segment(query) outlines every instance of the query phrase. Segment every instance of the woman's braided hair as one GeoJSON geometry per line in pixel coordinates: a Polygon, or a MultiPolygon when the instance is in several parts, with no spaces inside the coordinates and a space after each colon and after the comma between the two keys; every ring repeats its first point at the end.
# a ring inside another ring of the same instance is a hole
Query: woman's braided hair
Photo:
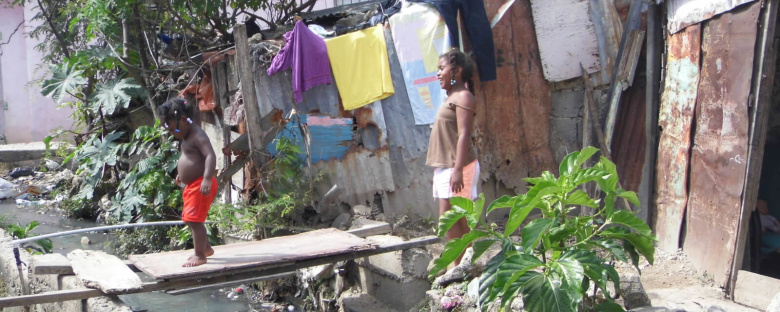
{"type": "Polygon", "coordinates": [[[450,64],[456,67],[461,67],[461,72],[462,78],[465,82],[470,92],[473,94],[475,93],[474,89],[473,74],[473,64],[470,58],[464,53],[456,49],[452,49],[452,50],[442,55],[443,58],[447,58],[450,64]]]}

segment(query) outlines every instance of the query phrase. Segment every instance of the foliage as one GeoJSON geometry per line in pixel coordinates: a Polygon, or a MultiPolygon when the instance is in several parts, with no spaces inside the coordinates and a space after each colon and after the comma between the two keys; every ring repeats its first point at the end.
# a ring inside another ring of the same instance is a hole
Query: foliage
{"type": "Polygon", "coordinates": [[[510,209],[509,216],[504,232],[486,225],[482,216],[485,202],[484,195],[474,201],[461,198],[451,198],[452,209],[440,216],[438,234],[442,237],[460,218],[465,218],[472,231],[462,237],[448,242],[430,274],[431,278],[452,262],[472,243],[474,250],[474,259],[479,258],[488,248],[497,243],[502,247],[500,252],[489,261],[480,279],[480,305],[485,311],[491,303],[501,297],[501,308],[507,308],[518,295],[522,295],[525,309],[529,311],[570,311],[585,310],[583,302],[591,282],[606,295],[606,302],[595,309],[619,308],[613,301],[607,282],[613,282],[616,291],[620,288],[618,274],[612,265],[614,261],[630,262],[638,269],[640,254],[653,264],[655,237],[648,226],[632,212],[615,209],[616,200],[621,197],[638,206],[639,202],[635,193],[617,188],[618,175],[615,164],[603,157],[592,167],[583,168],[583,164],[597,152],[596,148],[589,147],[567,155],[561,163],[558,177],[547,171],[539,177],[525,179],[532,185],[526,193],[515,196],[503,196],[487,206],[486,214],[498,209],[510,209]],[[578,187],[589,182],[596,182],[603,195],[603,200],[592,198],[578,187]],[[595,209],[594,215],[571,216],[570,212],[578,206],[586,206],[595,209]],[[535,210],[541,211],[541,217],[529,222],[521,228],[529,214],[535,210]],[[521,238],[520,242],[513,241],[510,236],[519,233],[521,238]]]}
{"type": "Polygon", "coordinates": [[[139,254],[161,252],[171,250],[171,242],[170,238],[173,234],[172,231],[175,231],[175,227],[169,227],[155,226],[153,227],[146,227],[112,230],[111,232],[114,238],[112,247],[114,254],[125,256],[132,254],[139,254]]]}
{"type": "Polygon", "coordinates": [[[210,210],[209,217],[216,222],[219,228],[226,230],[234,227],[238,230],[248,231],[253,233],[259,228],[271,227],[275,230],[290,224],[291,219],[297,218],[302,212],[305,206],[311,204],[313,196],[313,192],[311,184],[323,180],[322,172],[310,179],[306,177],[303,168],[303,160],[299,157],[302,153],[301,148],[289,139],[284,137],[276,141],[276,147],[278,154],[274,157],[272,165],[265,168],[269,181],[269,188],[264,190],[265,196],[252,205],[243,206],[225,205],[216,205],[210,210]]]}
{"type": "MultiPolygon", "coordinates": [[[[40,225],[38,221],[33,221],[23,226],[20,224],[11,224],[4,227],[15,239],[23,239],[35,236],[31,232],[40,225]]],[[[30,244],[26,243],[21,244],[20,247],[25,249],[34,254],[39,254],[52,253],[53,247],[53,243],[49,238],[34,241],[30,244]]]]}

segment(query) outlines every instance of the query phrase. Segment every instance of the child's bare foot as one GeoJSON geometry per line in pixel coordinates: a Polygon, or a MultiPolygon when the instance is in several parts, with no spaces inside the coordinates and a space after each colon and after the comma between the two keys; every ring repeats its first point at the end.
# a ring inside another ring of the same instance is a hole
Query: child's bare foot
{"type": "Polygon", "coordinates": [[[214,252],[213,248],[209,247],[205,250],[205,252],[204,253],[206,257],[209,257],[213,255],[214,253],[214,252]]]}
{"type": "Polygon", "coordinates": [[[192,255],[192,256],[188,258],[186,262],[181,266],[184,267],[193,267],[202,265],[206,263],[207,263],[207,259],[205,257],[201,257],[194,255],[192,255]]]}

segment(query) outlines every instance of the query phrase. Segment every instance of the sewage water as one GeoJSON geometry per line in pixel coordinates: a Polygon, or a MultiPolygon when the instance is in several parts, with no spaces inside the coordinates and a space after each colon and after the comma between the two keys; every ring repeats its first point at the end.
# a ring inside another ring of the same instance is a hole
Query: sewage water
{"type": "MultiPolygon", "coordinates": [[[[175,296],[160,292],[126,295],[118,296],[134,311],[160,312],[167,311],[216,312],[251,311],[248,302],[238,300],[234,301],[226,298],[224,294],[217,290],[213,290],[175,296]]],[[[23,226],[33,221],[37,221],[41,224],[31,232],[39,235],[98,226],[91,221],[69,219],[53,210],[42,213],[35,206],[18,206],[13,199],[9,200],[0,200],[0,215],[6,216],[6,222],[12,224],[18,223],[23,226]]],[[[108,246],[111,239],[111,235],[104,233],[89,232],[73,235],[69,235],[52,238],[54,252],[66,255],[71,251],[77,249],[102,250],[110,254],[112,252],[108,246]],[[90,238],[91,244],[82,245],[81,241],[84,236],[90,238]]],[[[150,281],[149,277],[139,272],[143,280],[150,281]]]]}

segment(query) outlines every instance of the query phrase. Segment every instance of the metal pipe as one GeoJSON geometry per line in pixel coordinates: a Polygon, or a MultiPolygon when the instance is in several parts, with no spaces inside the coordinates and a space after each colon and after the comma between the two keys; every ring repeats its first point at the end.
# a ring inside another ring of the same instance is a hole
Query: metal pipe
{"type": "Polygon", "coordinates": [[[48,238],[81,233],[99,231],[127,228],[145,227],[154,226],[163,226],[184,225],[184,221],[161,221],[159,222],[155,222],[135,223],[114,225],[79,229],[62,232],[48,234],[22,239],[14,240],[13,245],[15,248],[20,246],[20,244],[26,243],[48,238]]]}

